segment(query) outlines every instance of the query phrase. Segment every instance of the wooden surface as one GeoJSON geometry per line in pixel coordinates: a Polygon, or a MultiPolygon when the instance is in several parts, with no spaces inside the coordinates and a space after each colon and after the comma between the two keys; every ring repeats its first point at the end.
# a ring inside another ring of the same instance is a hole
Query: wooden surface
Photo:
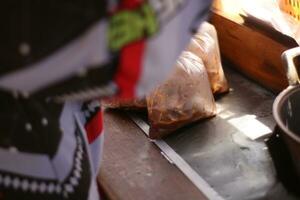
{"type": "Polygon", "coordinates": [[[121,199],[128,200],[184,200],[199,200],[206,199],[200,191],[174,166],[169,163],[160,153],[156,146],[150,142],[142,132],[125,114],[110,111],[105,113],[105,119],[106,133],[102,166],[99,178],[100,184],[104,191],[110,199],[115,200],[121,199]]]}
{"type": "Polygon", "coordinates": [[[220,48],[222,56],[231,63],[240,71],[252,79],[269,89],[275,92],[278,92],[287,87],[287,82],[281,60],[281,54],[288,49],[297,46],[296,42],[292,39],[262,24],[247,21],[244,23],[238,22],[226,16],[219,12],[213,12],[210,22],[215,25],[218,33],[220,48]]]}

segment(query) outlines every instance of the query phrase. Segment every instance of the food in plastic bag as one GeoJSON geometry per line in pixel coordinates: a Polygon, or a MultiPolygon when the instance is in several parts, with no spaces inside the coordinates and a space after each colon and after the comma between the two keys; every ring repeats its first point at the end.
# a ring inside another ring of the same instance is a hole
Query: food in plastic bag
{"type": "Polygon", "coordinates": [[[155,89],[147,96],[148,116],[150,127],[149,137],[153,139],[160,138],[179,128],[196,121],[202,119],[214,116],[216,113],[216,107],[214,98],[210,86],[207,73],[202,60],[197,56],[190,52],[183,52],[176,64],[175,70],[166,81],[155,89]]]}
{"type": "Polygon", "coordinates": [[[218,94],[226,92],[229,90],[229,87],[223,71],[221,61],[218,41],[217,34],[216,30],[213,25],[206,22],[201,25],[198,31],[191,40],[187,50],[192,52],[201,58],[203,61],[207,71],[213,93],[214,94],[218,94]]]}
{"type": "Polygon", "coordinates": [[[131,110],[138,111],[147,111],[147,106],[146,99],[145,97],[143,98],[129,99],[125,100],[115,99],[103,100],[102,102],[102,106],[106,108],[117,109],[131,110]]]}

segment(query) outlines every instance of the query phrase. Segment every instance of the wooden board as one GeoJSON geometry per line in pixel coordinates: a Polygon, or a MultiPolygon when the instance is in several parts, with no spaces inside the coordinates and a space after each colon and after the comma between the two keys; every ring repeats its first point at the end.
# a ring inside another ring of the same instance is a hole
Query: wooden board
{"type": "Polygon", "coordinates": [[[160,153],[158,149],[127,116],[121,113],[113,112],[106,112],[105,117],[106,135],[104,147],[104,155],[101,169],[99,179],[100,184],[109,199],[116,200],[120,199],[129,200],[139,200],[143,199],[152,200],[171,200],[193,199],[202,200],[206,199],[202,193],[174,166],[169,163],[160,153]]]}
{"type": "Polygon", "coordinates": [[[288,84],[285,76],[285,72],[281,60],[281,54],[288,49],[297,46],[296,42],[292,39],[263,24],[248,20],[243,23],[231,18],[220,12],[216,11],[212,13],[210,21],[216,27],[218,34],[221,53],[224,58],[234,65],[234,67],[252,79],[274,92],[278,92],[285,88],[288,84]]]}

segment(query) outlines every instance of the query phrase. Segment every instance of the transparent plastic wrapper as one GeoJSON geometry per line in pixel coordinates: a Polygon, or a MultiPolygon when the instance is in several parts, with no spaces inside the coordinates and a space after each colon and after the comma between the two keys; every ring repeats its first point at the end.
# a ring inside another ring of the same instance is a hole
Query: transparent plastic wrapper
{"type": "Polygon", "coordinates": [[[198,31],[191,40],[187,50],[192,52],[196,55],[200,57],[203,61],[207,71],[211,86],[213,94],[219,94],[223,93],[228,92],[229,88],[228,83],[224,74],[221,62],[220,53],[217,35],[216,28],[215,30],[214,26],[206,22],[201,25],[198,31]]]}
{"type": "Polygon", "coordinates": [[[162,84],[155,89],[147,96],[148,116],[150,127],[149,137],[153,139],[157,139],[165,136],[173,131],[198,120],[215,116],[216,112],[216,105],[210,86],[206,70],[202,61],[198,56],[190,52],[183,52],[179,59],[177,61],[175,69],[169,78],[162,84]]]}
{"type": "MultiPolygon", "coordinates": [[[[233,2],[231,2],[232,6],[236,6],[236,1],[238,1],[241,6],[240,14],[245,18],[250,18],[260,23],[268,25],[283,34],[288,36],[292,38],[300,45],[300,1],[298,0],[250,0],[252,1],[247,0],[236,0],[233,2]]],[[[227,2],[223,2],[224,6],[227,2]]]]}
{"type": "Polygon", "coordinates": [[[146,97],[142,97],[144,98],[129,99],[125,100],[115,99],[103,100],[102,102],[102,106],[106,108],[115,109],[131,110],[138,111],[147,111],[147,106],[146,97]]]}

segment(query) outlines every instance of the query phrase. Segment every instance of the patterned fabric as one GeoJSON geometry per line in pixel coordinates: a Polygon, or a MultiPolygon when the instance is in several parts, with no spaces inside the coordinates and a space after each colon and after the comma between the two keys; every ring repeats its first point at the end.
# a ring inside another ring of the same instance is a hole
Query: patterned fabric
{"type": "Polygon", "coordinates": [[[39,153],[30,153],[19,151],[17,147],[5,149],[3,148],[0,149],[0,160],[7,163],[0,163],[0,197],[3,199],[60,199],[98,199],[97,190],[91,191],[90,188],[96,188],[95,178],[96,176],[91,165],[91,158],[89,145],[86,137],[86,133],[83,128],[80,119],[73,113],[80,111],[81,106],[77,103],[69,103],[64,106],[60,119],[60,126],[64,134],[61,139],[57,148],[56,154],[52,158],[39,153]],[[24,161],[23,166],[17,165],[20,161],[24,161]],[[93,197],[89,197],[93,192],[93,197]]]}
{"type": "Polygon", "coordinates": [[[96,177],[96,174],[97,176],[99,170],[102,153],[103,144],[104,138],[103,115],[99,101],[89,101],[91,102],[87,102],[83,103],[81,110],[83,120],[82,120],[85,127],[87,137],[91,152],[91,156],[93,165],[93,171],[96,177]]]}
{"type": "Polygon", "coordinates": [[[85,122],[85,129],[87,133],[87,136],[89,144],[93,143],[100,135],[102,133],[103,129],[103,115],[99,101],[90,101],[92,102],[87,102],[83,103],[82,110],[83,114],[84,112],[85,122]]]}
{"type": "Polygon", "coordinates": [[[0,33],[1,46],[0,51],[0,166],[0,200],[68,199],[81,200],[99,200],[99,195],[96,180],[100,164],[104,138],[103,123],[103,115],[99,101],[102,98],[117,97],[125,99],[143,95],[159,82],[168,74],[176,59],[192,35],[192,31],[207,15],[211,1],[203,0],[113,0],[102,1],[92,0],[58,1],[46,1],[42,4],[31,1],[22,1],[8,0],[3,2],[0,17],[10,28],[0,33]]]}

